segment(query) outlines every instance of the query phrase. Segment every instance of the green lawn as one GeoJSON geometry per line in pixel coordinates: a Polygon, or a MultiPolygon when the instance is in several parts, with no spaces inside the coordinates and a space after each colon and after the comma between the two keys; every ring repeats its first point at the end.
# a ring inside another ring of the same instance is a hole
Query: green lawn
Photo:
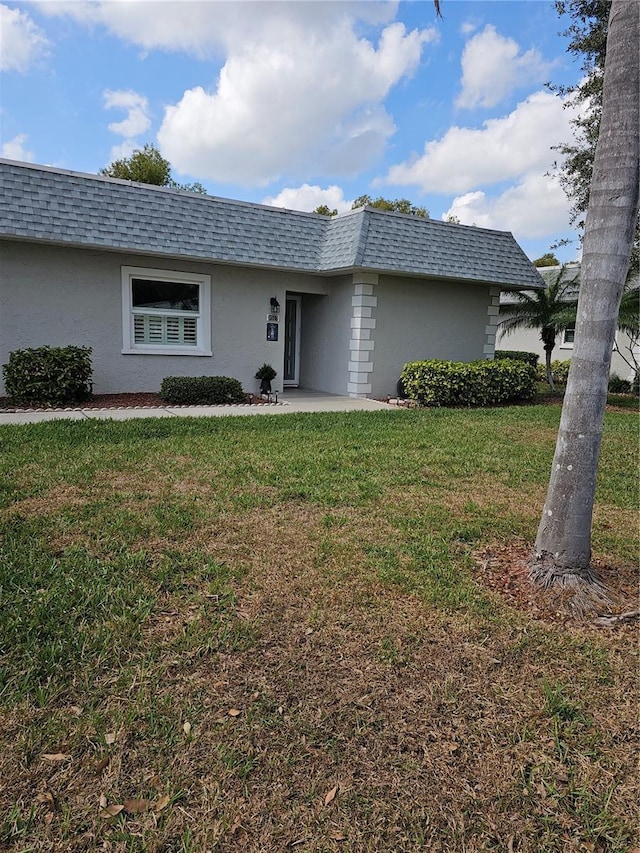
{"type": "MultiPolygon", "coordinates": [[[[570,623],[493,592],[490,555],[528,552],[542,507],[560,412],[555,405],[471,411],[439,410],[207,419],[62,422],[0,429],[0,848],[15,851],[318,851],[619,851],[625,853],[636,843],[637,657],[632,628],[605,630],[570,623]]],[[[632,411],[607,413],[592,542],[597,561],[627,576],[638,563],[637,416],[632,411]]]]}

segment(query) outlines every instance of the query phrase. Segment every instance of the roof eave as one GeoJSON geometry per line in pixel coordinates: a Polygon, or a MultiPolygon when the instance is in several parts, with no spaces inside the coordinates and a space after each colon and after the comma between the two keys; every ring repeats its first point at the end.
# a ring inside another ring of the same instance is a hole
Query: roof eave
{"type": "Polygon", "coordinates": [[[514,291],[544,289],[545,285],[543,281],[539,283],[516,283],[452,275],[450,276],[434,274],[426,270],[403,270],[395,268],[385,268],[361,265],[356,265],[343,269],[326,271],[328,274],[360,272],[389,276],[397,276],[447,282],[467,283],[500,288],[502,290],[514,291]]]}

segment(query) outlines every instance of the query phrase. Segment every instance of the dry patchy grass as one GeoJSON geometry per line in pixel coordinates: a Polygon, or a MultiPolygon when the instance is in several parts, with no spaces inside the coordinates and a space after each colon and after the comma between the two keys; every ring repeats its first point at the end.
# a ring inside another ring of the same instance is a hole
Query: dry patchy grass
{"type": "MultiPolygon", "coordinates": [[[[8,850],[185,853],[192,851],[351,851],[617,851],[627,853],[636,839],[637,674],[633,627],[602,631],[563,619],[525,595],[525,578],[513,572],[530,536],[541,486],[530,482],[531,503],[518,505],[519,488],[501,471],[446,481],[446,463],[424,465],[416,482],[388,480],[377,496],[352,503],[291,496],[294,487],[262,470],[253,480],[215,486],[218,461],[201,459],[200,471],[174,492],[167,488],[168,468],[148,457],[144,476],[102,474],[81,485],[59,484],[4,511],[13,525],[46,521],[39,548],[50,548],[52,562],[76,553],[74,567],[116,594],[135,570],[136,586],[124,589],[123,613],[140,608],[133,634],[119,644],[118,611],[98,610],[95,617],[116,625],[102,648],[86,647],[62,674],[54,668],[50,683],[1,705],[0,842],[8,850]],[[519,550],[499,542],[508,529],[519,550]],[[138,561],[119,569],[122,553],[138,561]]],[[[607,503],[599,523],[629,524],[629,509],[607,503]]],[[[637,578],[622,560],[619,586],[631,594],[637,578]]]]}
{"type": "MultiPolygon", "coordinates": [[[[17,821],[13,849],[74,850],[352,850],[553,850],[590,849],[624,849],[635,808],[633,735],[636,710],[633,666],[621,665],[628,651],[629,631],[594,638],[578,628],[534,627],[516,618],[480,620],[426,608],[418,597],[381,584],[372,576],[362,552],[322,554],[323,514],[293,506],[251,515],[208,544],[225,563],[239,558],[245,576],[235,584],[222,630],[216,619],[219,600],[203,587],[166,595],[145,627],[140,659],[153,651],[152,660],[134,663],[125,681],[102,682],[98,706],[85,694],[89,706],[19,707],[3,721],[9,749],[3,756],[3,801],[20,809],[25,841],[17,821]],[[274,522],[276,513],[287,533],[277,542],[265,540],[260,524],[274,522]],[[100,798],[110,806],[133,801],[132,811],[101,817],[100,798]],[[565,715],[548,708],[548,690],[557,691],[565,715]],[[61,761],[43,759],[44,754],[69,756],[61,761]]],[[[358,539],[367,523],[350,512],[346,539],[358,539]]]]}

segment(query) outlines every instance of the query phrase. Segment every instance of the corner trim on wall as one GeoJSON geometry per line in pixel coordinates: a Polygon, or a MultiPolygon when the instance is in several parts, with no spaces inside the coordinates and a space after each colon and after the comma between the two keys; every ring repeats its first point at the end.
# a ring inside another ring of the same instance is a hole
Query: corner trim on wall
{"type": "Polygon", "coordinates": [[[494,359],[496,340],[499,322],[500,288],[490,286],[489,291],[490,302],[487,312],[487,324],[485,328],[485,342],[483,350],[483,355],[485,359],[494,359]]]}
{"type": "Polygon", "coordinates": [[[366,398],[372,391],[372,376],[374,368],[373,352],[375,344],[377,298],[374,294],[374,288],[378,281],[378,275],[371,273],[354,273],[353,278],[354,289],[351,301],[351,339],[349,343],[349,380],[346,391],[351,398],[366,398]]]}

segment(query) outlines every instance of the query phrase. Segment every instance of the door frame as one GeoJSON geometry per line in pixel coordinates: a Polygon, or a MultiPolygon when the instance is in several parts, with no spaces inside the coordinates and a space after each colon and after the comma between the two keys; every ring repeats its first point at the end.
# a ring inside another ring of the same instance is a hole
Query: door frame
{"type": "Polygon", "coordinates": [[[297,294],[285,293],[285,329],[284,354],[286,359],[286,352],[289,340],[289,324],[287,321],[287,305],[289,301],[295,302],[296,306],[295,327],[293,331],[295,352],[294,357],[294,379],[284,379],[285,372],[283,360],[283,387],[299,387],[300,369],[301,311],[302,298],[297,294]]]}

